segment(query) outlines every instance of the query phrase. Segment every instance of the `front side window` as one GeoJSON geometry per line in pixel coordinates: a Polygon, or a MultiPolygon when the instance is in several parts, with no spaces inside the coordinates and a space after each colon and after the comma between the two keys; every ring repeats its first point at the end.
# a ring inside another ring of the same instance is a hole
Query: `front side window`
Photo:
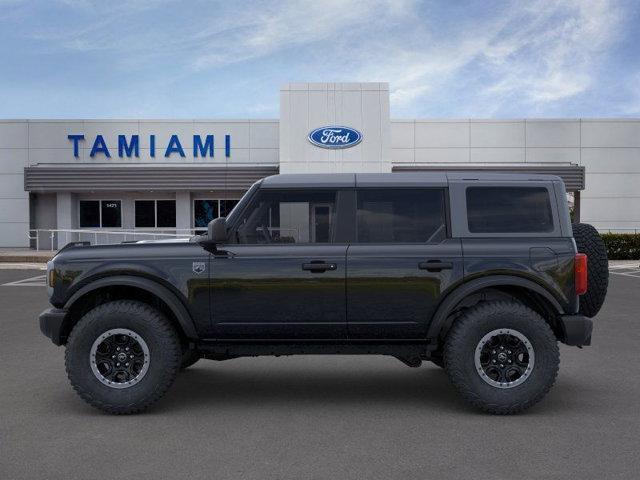
{"type": "Polygon", "coordinates": [[[474,233],[541,233],[553,231],[554,227],[548,189],[541,187],[508,187],[470,187],[466,189],[466,198],[469,232],[474,233]]]}
{"type": "Polygon", "coordinates": [[[334,238],[336,214],[336,192],[325,190],[291,191],[271,191],[265,190],[260,192],[253,202],[247,208],[243,213],[236,231],[236,239],[237,243],[254,244],[311,243],[332,243],[334,238]]]}
{"type": "Polygon", "coordinates": [[[80,224],[80,228],[120,228],[122,224],[121,200],[87,200],[79,202],[80,224]]]}
{"type": "Polygon", "coordinates": [[[436,243],[442,241],[446,236],[446,227],[444,193],[443,189],[362,189],[357,191],[357,243],[436,243]]]}

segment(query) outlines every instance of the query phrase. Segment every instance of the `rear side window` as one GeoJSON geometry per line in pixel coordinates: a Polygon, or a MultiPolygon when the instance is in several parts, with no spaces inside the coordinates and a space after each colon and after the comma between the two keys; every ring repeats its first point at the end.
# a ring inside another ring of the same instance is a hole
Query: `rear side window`
{"type": "Polygon", "coordinates": [[[554,230],[553,220],[548,190],[542,187],[468,187],[466,191],[466,198],[469,232],[474,233],[535,233],[550,232],[554,230]]]}
{"type": "Polygon", "coordinates": [[[446,237],[444,189],[383,189],[371,190],[363,189],[357,191],[357,243],[432,243],[439,242],[446,237]]]}

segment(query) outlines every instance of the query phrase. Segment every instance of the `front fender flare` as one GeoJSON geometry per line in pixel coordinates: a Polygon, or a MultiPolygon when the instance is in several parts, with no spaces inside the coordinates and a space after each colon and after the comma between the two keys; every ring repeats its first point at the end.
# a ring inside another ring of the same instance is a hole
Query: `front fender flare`
{"type": "Polygon", "coordinates": [[[522,287],[538,294],[545,298],[559,315],[563,314],[564,310],[558,300],[547,289],[536,283],[525,278],[508,275],[496,275],[488,277],[480,278],[464,283],[448,294],[440,304],[435,313],[429,326],[427,333],[427,338],[432,339],[437,339],[445,326],[448,317],[458,303],[468,296],[485,288],[494,287],[505,287],[513,286],[522,287]]]}
{"type": "Polygon", "coordinates": [[[179,323],[185,335],[191,339],[197,339],[198,335],[192,318],[185,306],[175,294],[161,284],[147,278],[128,275],[116,275],[101,278],[91,282],[82,287],[71,296],[65,303],[64,309],[68,311],[75,302],[91,291],[110,286],[126,286],[138,288],[146,291],[156,296],[164,302],[169,308],[179,323]]]}

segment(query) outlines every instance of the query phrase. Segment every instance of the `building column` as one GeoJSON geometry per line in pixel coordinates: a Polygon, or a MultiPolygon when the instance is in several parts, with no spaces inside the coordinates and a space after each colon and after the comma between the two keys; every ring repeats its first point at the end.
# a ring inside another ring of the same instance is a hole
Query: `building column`
{"type": "Polygon", "coordinates": [[[180,192],[176,192],[176,227],[179,233],[186,233],[183,231],[191,229],[191,193],[182,191],[180,192]]]}
{"type": "MultiPolygon", "coordinates": [[[[75,194],[68,192],[60,192],[56,194],[56,229],[60,230],[77,229],[78,227],[77,221],[78,207],[75,194]]],[[[77,235],[68,233],[58,232],[54,242],[56,248],[62,248],[67,242],[77,241],[77,235]]]]}

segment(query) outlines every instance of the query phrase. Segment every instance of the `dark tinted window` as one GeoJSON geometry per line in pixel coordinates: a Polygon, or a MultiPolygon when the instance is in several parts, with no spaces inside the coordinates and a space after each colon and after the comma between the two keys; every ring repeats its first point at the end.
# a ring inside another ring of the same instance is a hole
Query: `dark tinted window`
{"type": "Polygon", "coordinates": [[[139,228],[150,227],[155,227],[155,201],[152,200],[148,201],[135,201],[135,227],[139,228]]]}
{"type": "Polygon", "coordinates": [[[175,200],[157,200],[157,227],[176,227],[176,204],[175,200]]]}
{"type": "Polygon", "coordinates": [[[101,203],[102,223],[102,227],[105,228],[121,227],[121,202],[118,200],[102,200],[101,203]]]}
{"type": "Polygon", "coordinates": [[[549,232],[553,230],[553,221],[548,190],[542,187],[469,187],[466,191],[468,221],[469,231],[473,233],[518,233],[549,232]]]}
{"type": "Polygon", "coordinates": [[[100,201],[79,201],[80,219],[80,228],[89,228],[100,227],[100,201]]]}
{"type": "Polygon", "coordinates": [[[220,203],[220,216],[223,217],[227,217],[238,202],[238,200],[221,200],[220,203]]]}
{"type": "Polygon", "coordinates": [[[243,217],[237,230],[237,239],[238,243],[259,244],[290,243],[332,243],[335,221],[335,191],[271,191],[265,190],[260,192],[256,198],[243,213],[243,217]]]}
{"type": "Polygon", "coordinates": [[[218,217],[218,200],[194,200],[194,227],[207,227],[208,223],[212,220],[218,217]]]}
{"type": "Polygon", "coordinates": [[[362,243],[427,243],[438,242],[446,237],[444,197],[444,191],[440,189],[384,189],[374,190],[362,189],[357,192],[357,242],[362,243]]]}

